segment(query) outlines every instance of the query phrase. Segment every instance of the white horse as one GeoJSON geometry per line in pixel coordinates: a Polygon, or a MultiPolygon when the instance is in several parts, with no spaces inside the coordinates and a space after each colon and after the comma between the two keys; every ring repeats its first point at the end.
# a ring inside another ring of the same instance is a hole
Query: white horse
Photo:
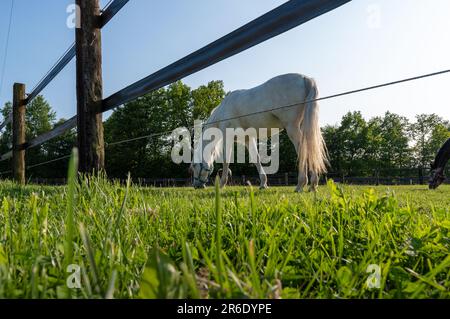
{"type": "MultiPolygon", "coordinates": [[[[311,177],[311,191],[316,191],[320,174],[326,172],[327,157],[326,148],[319,124],[319,108],[316,100],[318,96],[318,89],[314,79],[298,74],[286,74],[274,78],[261,85],[251,89],[234,91],[227,95],[220,105],[214,110],[205,124],[204,129],[212,127],[218,128],[226,136],[226,128],[241,128],[245,130],[255,128],[258,132],[260,128],[265,128],[271,133],[271,129],[286,130],[289,137],[295,147],[298,158],[298,171],[299,169],[297,192],[302,192],[308,183],[308,171],[311,177]]],[[[219,157],[219,152],[213,150],[201,163],[192,164],[191,169],[194,179],[194,188],[204,188],[213,170],[213,163],[219,157]]],[[[267,188],[267,177],[258,155],[256,166],[260,176],[261,188],[267,188]]],[[[229,169],[230,158],[224,159],[223,172],[221,178],[221,187],[225,186],[231,173],[229,169]]],[[[217,148],[229,155],[222,147],[228,143],[217,141],[217,148]]],[[[252,142],[254,147],[257,143],[256,138],[246,142],[247,150],[252,142]]]]}

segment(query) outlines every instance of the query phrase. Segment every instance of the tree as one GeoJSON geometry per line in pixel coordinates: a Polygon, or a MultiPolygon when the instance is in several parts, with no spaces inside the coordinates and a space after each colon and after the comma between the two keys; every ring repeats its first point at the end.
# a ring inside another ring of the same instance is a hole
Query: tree
{"type": "MultiPolygon", "coordinates": [[[[0,134],[0,155],[3,155],[8,152],[12,149],[12,123],[9,123],[3,130],[0,134]]],[[[6,102],[1,112],[3,116],[3,122],[9,117],[12,110],[12,102],[6,102]]],[[[12,160],[6,160],[1,162],[0,163],[0,172],[7,172],[11,170],[11,166],[12,160]]],[[[0,176],[2,179],[8,176],[8,173],[0,176]]]]}
{"type": "Polygon", "coordinates": [[[432,158],[434,158],[439,150],[442,146],[450,137],[450,126],[445,121],[444,123],[440,123],[436,125],[433,129],[428,143],[432,158]]]}
{"type": "MultiPolygon", "coordinates": [[[[0,144],[0,149],[2,155],[12,149],[12,122],[10,122],[3,130],[1,133],[0,144]]],[[[10,115],[12,111],[12,103],[10,102],[6,102],[1,112],[3,116],[3,121],[5,121],[10,115]]]]}
{"type": "Polygon", "coordinates": [[[42,95],[39,95],[28,104],[26,108],[26,139],[29,140],[38,136],[51,130],[56,120],[56,113],[54,112],[49,104],[42,95]]]}
{"type": "Polygon", "coordinates": [[[213,81],[195,90],[179,81],[171,85],[146,95],[117,109],[105,123],[105,137],[107,144],[113,144],[118,141],[127,140],[132,140],[139,137],[151,135],[151,137],[140,139],[117,145],[107,147],[106,164],[107,170],[110,176],[124,178],[129,171],[135,177],[160,177],[187,176],[186,166],[174,164],[171,159],[171,148],[174,142],[169,138],[170,132],[180,127],[192,127],[196,118],[204,119],[208,117],[212,109],[219,105],[225,94],[222,81],[213,81]],[[165,131],[165,134],[158,134],[165,131]]]}
{"type": "Polygon", "coordinates": [[[371,155],[376,161],[372,164],[385,168],[399,168],[409,166],[411,162],[411,151],[408,144],[409,141],[407,129],[409,125],[408,119],[390,112],[386,112],[384,117],[375,117],[369,121],[370,132],[369,145],[372,150],[371,155]]]}
{"type": "Polygon", "coordinates": [[[152,171],[155,165],[149,165],[160,158],[159,153],[163,144],[159,135],[152,138],[141,139],[135,140],[136,139],[166,130],[167,110],[166,92],[165,89],[155,91],[117,108],[105,123],[104,127],[105,131],[106,151],[106,169],[109,175],[115,177],[125,177],[129,171],[134,176],[142,177],[147,176],[153,176],[152,171]],[[125,140],[133,140],[127,143],[123,143],[118,145],[110,145],[125,140]]]}
{"type": "MultiPolygon", "coordinates": [[[[77,144],[76,129],[72,129],[64,133],[64,134],[45,143],[45,151],[47,160],[51,160],[58,159],[65,157],[70,154],[72,150],[77,144]]],[[[29,170],[29,175],[34,175],[38,177],[59,178],[65,177],[67,173],[67,165],[69,161],[68,159],[64,160],[59,160],[51,163],[51,165],[42,166],[35,168],[29,170]]],[[[57,127],[66,122],[66,119],[61,119],[53,125],[52,129],[57,127]]]]}
{"type": "Polygon", "coordinates": [[[224,86],[223,81],[211,81],[205,86],[201,86],[195,90],[192,91],[193,113],[193,119],[199,119],[204,120],[208,118],[211,113],[211,111],[215,108],[221,103],[225,96],[224,86]]]}
{"type": "MultiPolygon", "coordinates": [[[[373,176],[375,172],[383,168],[393,169],[408,166],[411,159],[411,150],[410,150],[407,130],[408,124],[408,120],[401,116],[388,112],[382,117],[375,117],[367,121],[362,117],[361,112],[349,112],[342,119],[340,125],[334,126],[327,125],[323,129],[323,134],[327,145],[330,158],[331,172],[336,172],[361,176],[373,176]]],[[[384,173],[389,175],[392,171],[388,170],[384,173]]]]}
{"type": "MultiPolygon", "coordinates": [[[[42,95],[35,97],[32,102],[27,105],[25,116],[26,124],[26,140],[28,141],[52,129],[56,119],[56,115],[49,104],[42,95]]],[[[27,165],[34,164],[48,160],[49,154],[45,144],[28,150],[26,151],[26,159],[27,165]]],[[[5,129],[0,140],[0,148],[3,154],[12,149],[12,126],[10,123],[5,129]]],[[[12,104],[8,101],[2,110],[3,117],[7,118],[12,111],[12,104]]],[[[38,174],[47,175],[52,171],[52,167],[41,167],[38,174]]],[[[10,162],[2,163],[0,167],[6,166],[5,168],[11,169],[10,162]]]]}
{"type": "Polygon", "coordinates": [[[368,135],[368,127],[367,123],[360,112],[348,112],[342,119],[340,126],[337,131],[337,138],[338,136],[337,144],[341,147],[340,154],[342,161],[341,168],[348,173],[355,172],[360,172],[368,169],[367,160],[366,162],[367,157],[368,135]]]}
{"type": "Polygon", "coordinates": [[[439,148],[445,141],[448,136],[445,132],[445,128],[447,128],[447,133],[449,124],[436,114],[421,114],[416,116],[416,122],[410,125],[409,131],[414,143],[414,159],[416,164],[420,167],[425,168],[429,168],[429,163],[433,160],[436,153],[439,148]]]}
{"type": "Polygon", "coordinates": [[[339,136],[339,125],[326,125],[322,130],[323,137],[325,141],[327,147],[329,159],[330,169],[333,172],[337,172],[341,171],[344,165],[343,165],[343,140],[341,136],[339,136]]]}

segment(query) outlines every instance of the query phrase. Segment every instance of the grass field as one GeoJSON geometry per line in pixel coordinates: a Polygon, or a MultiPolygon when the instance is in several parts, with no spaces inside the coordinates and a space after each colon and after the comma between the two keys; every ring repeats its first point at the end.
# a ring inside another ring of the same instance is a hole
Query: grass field
{"type": "Polygon", "coordinates": [[[425,186],[391,187],[374,187],[340,186],[333,183],[320,187],[318,194],[296,194],[293,187],[274,188],[262,191],[248,187],[229,188],[216,193],[214,187],[200,191],[189,189],[154,189],[114,185],[102,177],[76,184],[73,178],[68,187],[17,186],[9,181],[0,183],[0,298],[271,298],[450,298],[450,186],[444,186],[436,191],[428,191],[425,186]],[[371,289],[367,285],[368,279],[380,287],[371,289]],[[80,289],[69,289],[67,283],[77,286],[78,277],[80,289]],[[381,274],[377,282],[377,269],[368,265],[378,265],[381,274]]]}

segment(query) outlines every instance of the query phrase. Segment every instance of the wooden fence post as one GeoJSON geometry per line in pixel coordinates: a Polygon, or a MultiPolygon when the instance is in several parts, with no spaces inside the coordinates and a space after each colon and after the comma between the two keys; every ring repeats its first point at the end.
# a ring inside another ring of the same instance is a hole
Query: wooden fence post
{"type": "Polygon", "coordinates": [[[25,183],[25,151],[22,147],[25,142],[25,113],[26,109],[25,98],[25,84],[15,83],[13,89],[13,119],[12,123],[13,131],[13,176],[16,182],[22,185],[26,184],[25,183]]]}
{"type": "Polygon", "coordinates": [[[76,0],[76,5],[79,5],[81,15],[80,19],[81,27],[76,29],[77,87],[77,116],[79,159],[79,168],[81,172],[88,173],[97,172],[104,169],[104,138],[101,108],[103,97],[102,70],[101,40],[100,21],[100,11],[99,0],[76,0]]]}

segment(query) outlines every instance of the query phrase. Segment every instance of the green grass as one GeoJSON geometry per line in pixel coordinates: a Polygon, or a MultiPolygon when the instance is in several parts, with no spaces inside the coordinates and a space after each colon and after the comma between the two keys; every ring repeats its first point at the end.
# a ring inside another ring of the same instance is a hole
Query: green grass
{"type": "Polygon", "coordinates": [[[85,179],[79,184],[71,174],[69,187],[18,186],[10,182],[0,182],[0,298],[389,298],[450,298],[450,186],[444,186],[436,191],[428,191],[425,186],[372,187],[342,186],[331,183],[320,188],[317,194],[296,194],[293,187],[272,188],[262,191],[248,187],[231,187],[224,190],[162,189],[142,188],[135,185],[123,186],[109,182],[104,178],[85,179]],[[65,270],[73,263],[80,268],[81,289],[69,289],[65,283],[72,273],[65,270]],[[371,273],[365,272],[372,263],[381,268],[380,289],[369,289],[366,284],[371,273]]]}

